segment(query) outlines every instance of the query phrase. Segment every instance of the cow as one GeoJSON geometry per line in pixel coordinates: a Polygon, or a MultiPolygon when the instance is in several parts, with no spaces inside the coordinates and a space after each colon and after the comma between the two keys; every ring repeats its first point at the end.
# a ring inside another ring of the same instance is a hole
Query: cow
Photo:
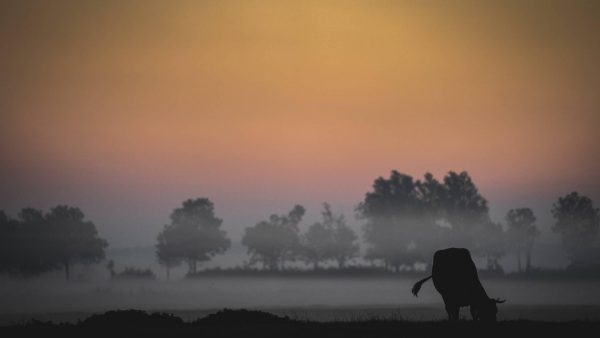
{"type": "Polygon", "coordinates": [[[416,297],[421,288],[422,284],[431,279],[433,279],[434,286],[441,295],[444,301],[449,320],[454,321],[459,319],[459,307],[470,306],[470,310],[473,320],[478,321],[496,321],[497,309],[497,303],[505,303],[505,300],[493,299],[488,297],[479,279],[475,265],[468,250],[463,248],[449,248],[435,251],[431,275],[415,283],[412,289],[412,293],[416,297]]]}

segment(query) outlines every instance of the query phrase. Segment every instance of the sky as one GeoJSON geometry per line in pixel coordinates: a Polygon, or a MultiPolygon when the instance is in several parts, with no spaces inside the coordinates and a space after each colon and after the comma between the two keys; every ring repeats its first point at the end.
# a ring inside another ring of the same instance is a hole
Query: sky
{"type": "Polygon", "coordinates": [[[430,171],[440,180],[448,171],[468,171],[491,206],[492,217],[501,221],[509,208],[532,206],[543,229],[551,227],[550,207],[560,196],[576,190],[600,204],[600,66],[600,1],[76,1],[0,1],[0,208],[14,216],[25,205],[44,209],[63,203],[79,206],[113,247],[150,246],[173,208],[192,197],[210,197],[232,238],[239,241],[244,229],[274,213],[285,213],[297,202],[307,207],[309,220],[318,217],[320,203],[327,201],[358,227],[353,210],[378,176],[387,176],[393,168],[418,178],[430,171]]]}

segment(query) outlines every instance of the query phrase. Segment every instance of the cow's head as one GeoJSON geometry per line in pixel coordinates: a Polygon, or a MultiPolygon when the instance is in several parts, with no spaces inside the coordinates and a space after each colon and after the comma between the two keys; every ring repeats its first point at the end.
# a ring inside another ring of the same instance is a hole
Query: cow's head
{"type": "Polygon", "coordinates": [[[479,319],[482,321],[486,321],[490,322],[492,321],[496,321],[497,312],[498,312],[497,308],[497,304],[503,303],[507,300],[500,300],[496,298],[488,298],[487,301],[481,303],[478,309],[479,319]]]}

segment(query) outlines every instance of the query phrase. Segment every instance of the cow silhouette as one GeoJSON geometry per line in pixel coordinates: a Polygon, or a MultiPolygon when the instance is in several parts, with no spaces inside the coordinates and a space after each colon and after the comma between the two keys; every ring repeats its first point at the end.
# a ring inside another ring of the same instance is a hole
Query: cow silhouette
{"type": "Polygon", "coordinates": [[[490,321],[495,321],[497,313],[497,303],[504,303],[506,300],[501,300],[489,298],[482,285],[479,279],[475,265],[468,250],[463,248],[450,248],[442,250],[435,251],[432,269],[432,275],[421,280],[414,284],[412,292],[416,297],[422,285],[426,280],[433,279],[434,286],[441,295],[444,301],[446,310],[450,321],[458,320],[460,307],[470,306],[470,310],[473,320],[490,321]]]}

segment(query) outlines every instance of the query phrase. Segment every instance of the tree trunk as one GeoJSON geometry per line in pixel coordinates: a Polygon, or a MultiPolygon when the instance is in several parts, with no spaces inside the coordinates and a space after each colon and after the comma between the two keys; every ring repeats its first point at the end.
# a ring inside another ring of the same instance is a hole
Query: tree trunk
{"type": "Polygon", "coordinates": [[[313,262],[313,268],[314,270],[318,270],[319,268],[318,261],[316,258],[313,262]]]}
{"type": "Polygon", "coordinates": [[[65,277],[67,281],[70,279],[70,263],[68,260],[64,262],[65,272],[65,277]]]}
{"type": "Polygon", "coordinates": [[[518,267],[518,271],[519,273],[522,272],[521,254],[521,253],[520,249],[519,251],[518,249],[516,253],[517,257],[518,267]]]}
{"type": "Polygon", "coordinates": [[[531,249],[528,249],[526,253],[526,271],[529,272],[530,272],[531,268],[531,258],[532,254],[531,253],[531,249]]]}
{"type": "Polygon", "coordinates": [[[188,263],[189,267],[188,275],[192,275],[196,273],[196,261],[193,259],[189,259],[188,263]]]}
{"type": "Polygon", "coordinates": [[[341,269],[343,269],[345,266],[345,259],[341,258],[338,258],[337,260],[338,264],[338,268],[341,269]]]}
{"type": "Polygon", "coordinates": [[[168,264],[166,267],[166,273],[167,281],[169,281],[170,277],[170,267],[168,264]]]}

